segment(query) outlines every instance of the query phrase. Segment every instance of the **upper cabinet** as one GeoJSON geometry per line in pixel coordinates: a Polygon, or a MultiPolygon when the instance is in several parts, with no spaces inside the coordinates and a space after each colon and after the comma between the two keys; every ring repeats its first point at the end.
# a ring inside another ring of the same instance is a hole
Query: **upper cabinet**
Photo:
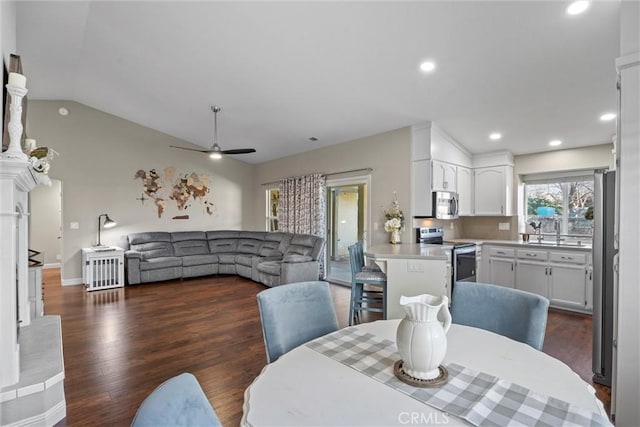
{"type": "Polygon", "coordinates": [[[512,216],[513,166],[513,155],[506,151],[472,156],[467,150],[441,130],[437,125],[430,121],[411,127],[411,151],[412,155],[411,174],[411,215],[417,217],[432,217],[432,191],[450,191],[459,193],[459,216],[481,215],[488,216],[512,216]]]}
{"type": "Polygon", "coordinates": [[[511,201],[513,181],[513,166],[494,166],[494,167],[474,168],[474,203],[473,214],[479,216],[512,216],[512,205],[511,201]]]}
{"type": "Polygon", "coordinates": [[[472,188],[473,176],[472,170],[473,169],[461,166],[457,166],[456,191],[458,192],[459,202],[459,216],[468,216],[472,215],[473,192],[472,188]]]}
{"type": "Polygon", "coordinates": [[[457,192],[457,187],[456,183],[457,179],[457,167],[456,165],[436,160],[432,160],[432,191],[448,191],[457,192]]]}

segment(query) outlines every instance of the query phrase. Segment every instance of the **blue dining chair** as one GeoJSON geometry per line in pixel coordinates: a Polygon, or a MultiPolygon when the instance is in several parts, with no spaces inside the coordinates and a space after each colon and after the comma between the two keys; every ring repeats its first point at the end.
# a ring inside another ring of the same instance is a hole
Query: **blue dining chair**
{"type": "Polygon", "coordinates": [[[538,350],[542,350],[546,330],[549,302],[547,298],[531,293],[515,289],[489,284],[470,282],[456,282],[453,289],[451,308],[452,319],[453,323],[484,329],[530,345],[538,350]]]}
{"type": "Polygon", "coordinates": [[[386,285],[387,283],[386,276],[381,270],[376,267],[365,266],[363,247],[360,241],[348,247],[351,271],[351,290],[349,320],[349,326],[359,321],[361,311],[378,312],[383,314],[383,319],[386,319],[386,310],[387,302],[386,285]]]}
{"type": "Polygon", "coordinates": [[[189,373],[183,373],[168,380],[159,385],[142,403],[138,409],[132,422],[132,427],[158,427],[165,426],[178,427],[201,426],[221,426],[219,419],[195,377],[189,373]]]}
{"type": "Polygon", "coordinates": [[[339,329],[329,284],[323,281],[308,281],[282,285],[262,291],[257,296],[259,310],[268,363],[272,363],[285,353],[298,346],[319,337],[335,331],[339,329]]]}

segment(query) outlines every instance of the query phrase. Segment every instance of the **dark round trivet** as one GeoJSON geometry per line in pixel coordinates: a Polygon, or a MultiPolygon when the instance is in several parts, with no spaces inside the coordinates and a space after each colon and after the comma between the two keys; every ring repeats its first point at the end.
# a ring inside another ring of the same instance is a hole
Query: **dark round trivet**
{"type": "Polygon", "coordinates": [[[394,365],[394,373],[397,378],[403,382],[412,386],[425,388],[432,387],[437,387],[446,384],[448,380],[448,372],[446,368],[441,365],[438,367],[440,374],[436,378],[430,379],[421,379],[411,376],[404,371],[404,364],[403,360],[398,360],[394,365]]]}

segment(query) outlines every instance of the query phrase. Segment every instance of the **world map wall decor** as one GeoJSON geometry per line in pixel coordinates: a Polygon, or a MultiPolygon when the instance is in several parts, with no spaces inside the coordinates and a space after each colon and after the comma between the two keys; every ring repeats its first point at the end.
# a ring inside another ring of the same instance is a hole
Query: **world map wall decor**
{"type": "MultiPolygon", "coordinates": [[[[140,179],[143,185],[143,194],[136,200],[141,200],[143,205],[145,200],[152,200],[156,208],[158,218],[161,218],[167,207],[167,202],[171,200],[175,201],[178,211],[185,211],[190,209],[194,201],[198,201],[206,214],[211,215],[215,212],[215,206],[208,198],[210,192],[213,179],[211,175],[193,173],[177,174],[175,167],[166,167],[162,173],[158,173],[155,168],[147,171],[141,169],[136,172],[133,179],[140,179]]],[[[188,214],[174,216],[173,219],[190,219],[188,214]]]]}

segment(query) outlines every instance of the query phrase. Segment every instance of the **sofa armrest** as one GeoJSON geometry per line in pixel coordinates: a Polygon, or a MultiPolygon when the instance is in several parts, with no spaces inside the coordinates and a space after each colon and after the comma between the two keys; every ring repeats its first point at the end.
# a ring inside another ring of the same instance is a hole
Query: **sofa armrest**
{"type": "Polygon", "coordinates": [[[142,259],[142,253],[138,251],[132,250],[126,250],[124,254],[125,258],[130,259],[135,259],[133,258],[142,259]]]}
{"type": "Polygon", "coordinates": [[[313,261],[313,259],[311,256],[295,254],[286,254],[282,260],[285,263],[299,263],[313,261]]]}
{"type": "Polygon", "coordinates": [[[125,252],[125,262],[124,262],[126,282],[130,285],[137,284],[141,283],[140,263],[142,259],[142,255],[139,251],[129,250],[125,252]]]}
{"type": "Polygon", "coordinates": [[[294,283],[308,281],[314,281],[319,279],[319,261],[308,261],[306,262],[284,262],[281,264],[280,279],[280,284],[294,283]]]}

